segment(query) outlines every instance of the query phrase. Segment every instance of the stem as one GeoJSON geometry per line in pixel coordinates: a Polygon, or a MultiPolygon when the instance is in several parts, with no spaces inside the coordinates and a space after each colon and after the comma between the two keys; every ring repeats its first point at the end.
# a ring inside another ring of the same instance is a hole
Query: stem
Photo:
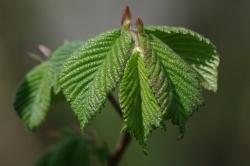
{"type": "Polygon", "coordinates": [[[120,162],[124,154],[126,149],[127,149],[128,145],[131,141],[132,140],[130,134],[126,133],[124,133],[118,142],[115,149],[114,153],[109,156],[108,162],[108,166],[118,166],[118,165],[120,162]]]}
{"type": "Polygon", "coordinates": [[[112,105],[115,109],[117,113],[118,113],[121,118],[122,118],[122,113],[119,103],[117,102],[115,97],[111,94],[109,94],[108,97],[109,100],[112,105]]]}
{"type": "MultiPolygon", "coordinates": [[[[108,166],[118,166],[128,146],[132,139],[131,135],[128,133],[124,133],[120,139],[118,141],[114,151],[109,157],[108,160],[108,166]]],[[[122,117],[122,112],[120,106],[113,95],[109,93],[108,98],[110,102],[113,106],[118,114],[122,117]]]]}

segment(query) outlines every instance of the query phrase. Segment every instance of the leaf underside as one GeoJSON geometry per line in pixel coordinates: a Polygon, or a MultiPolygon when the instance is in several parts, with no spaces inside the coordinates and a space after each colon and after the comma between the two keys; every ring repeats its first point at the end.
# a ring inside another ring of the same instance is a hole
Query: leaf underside
{"type": "Polygon", "coordinates": [[[45,119],[49,106],[51,98],[51,91],[49,66],[48,63],[43,63],[38,66],[31,71],[27,75],[21,83],[17,91],[15,100],[14,105],[15,110],[27,127],[28,129],[33,130],[40,126],[40,125],[45,119]]]}

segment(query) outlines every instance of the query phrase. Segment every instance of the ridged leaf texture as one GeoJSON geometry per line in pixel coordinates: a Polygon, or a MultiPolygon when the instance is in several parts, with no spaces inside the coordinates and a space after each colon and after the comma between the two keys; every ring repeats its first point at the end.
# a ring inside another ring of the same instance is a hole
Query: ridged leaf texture
{"type": "Polygon", "coordinates": [[[52,84],[54,91],[56,94],[59,93],[60,89],[59,81],[59,77],[62,69],[65,62],[69,57],[73,56],[74,52],[77,52],[78,49],[82,47],[83,43],[84,42],[78,41],[74,41],[72,42],[68,42],[66,43],[62,46],[57,49],[56,50],[52,55],[49,61],[50,67],[51,65],[52,84]]]}
{"type": "Polygon", "coordinates": [[[27,75],[17,91],[15,106],[16,111],[23,120],[28,128],[33,129],[37,128],[45,118],[49,106],[51,95],[51,87],[56,94],[61,90],[70,103],[73,110],[80,122],[82,128],[101,110],[105,103],[108,94],[119,85],[119,100],[122,110],[125,128],[124,129],[133,134],[141,145],[145,146],[148,137],[153,129],[165,127],[164,123],[168,118],[174,124],[178,125],[181,133],[184,133],[185,125],[190,116],[203,104],[202,87],[216,92],[217,88],[219,57],[215,47],[209,40],[195,32],[183,28],[162,26],[149,26],[144,28],[141,19],[137,25],[137,32],[124,28],[103,33],[85,42],[71,42],[58,48],[48,60],[34,69],[27,75]]]}
{"type": "Polygon", "coordinates": [[[203,102],[201,91],[201,87],[197,72],[194,71],[192,67],[185,62],[182,58],[167,45],[155,36],[150,34],[150,42],[153,50],[155,54],[159,59],[164,68],[166,75],[170,80],[171,86],[170,90],[173,95],[172,98],[171,106],[166,116],[171,119],[173,123],[178,125],[183,133],[185,124],[188,119],[198,108],[203,102]]]}
{"type": "Polygon", "coordinates": [[[131,33],[126,32],[122,32],[119,30],[114,30],[100,35],[93,39],[88,41],[84,45],[84,47],[73,56],[67,60],[60,78],[60,83],[64,93],[68,101],[70,101],[71,105],[81,124],[82,129],[88,121],[101,109],[104,104],[106,100],[107,95],[116,85],[119,82],[124,71],[125,66],[130,55],[133,47],[133,42],[131,33]]]}
{"type": "Polygon", "coordinates": [[[214,45],[211,41],[199,34],[193,31],[183,28],[179,27],[157,26],[150,26],[145,28],[145,32],[152,34],[158,38],[167,45],[173,50],[190,65],[197,71],[203,87],[209,90],[216,91],[217,89],[218,69],[219,62],[219,58],[218,54],[214,45]]]}
{"type": "Polygon", "coordinates": [[[28,128],[32,130],[36,129],[44,120],[47,114],[51,98],[51,87],[50,80],[51,82],[50,76],[49,67],[48,63],[42,63],[27,74],[24,79],[21,83],[17,91],[14,106],[15,110],[20,117],[28,128]]]}
{"type": "Polygon", "coordinates": [[[163,120],[169,106],[171,99],[170,83],[167,77],[163,66],[154,51],[152,50],[150,40],[147,38],[141,37],[142,42],[141,43],[142,50],[135,50],[128,63],[126,67],[124,75],[120,85],[120,90],[119,97],[123,113],[125,124],[125,129],[134,135],[140,143],[140,144],[145,145],[148,137],[153,128],[163,127],[163,120]]]}

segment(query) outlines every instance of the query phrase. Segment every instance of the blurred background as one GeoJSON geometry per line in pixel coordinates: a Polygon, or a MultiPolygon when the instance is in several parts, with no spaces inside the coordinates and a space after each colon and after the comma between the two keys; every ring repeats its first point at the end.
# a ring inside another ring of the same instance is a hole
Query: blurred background
{"type": "MultiPolygon", "coordinates": [[[[149,166],[226,166],[249,166],[250,160],[250,83],[250,4],[249,0],[168,0],[104,0],[100,1],[94,0],[27,0],[23,1],[17,0],[0,0],[0,166],[32,166],[35,160],[42,154],[53,141],[52,137],[55,130],[62,128],[70,124],[74,118],[68,107],[59,103],[53,106],[43,127],[34,134],[27,131],[13,109],[13,100],[16,88],[19,82],[30,69],[39,63],[28,56],[28,52],[38,53],[37,44],[44,44],[54,50],[66,40],[74,40],[78,39],[85,40],[102,32],[119,26],[122,11],[126,4],[131,6],[134,17],[141,16],[146,25],[154,24],[183,26],[197,31],[212,40],[217,47],[220,54],[221,62],[219,70],[219,88],[217,93],[204,92],[206,105],[188,121],[186,136],[180,142],[177,128],[168,123],[167,131],[157,131],[152,134],[149,143],[149,154],[145,156],[135,140],[129,148],[122,161],[122,166],[138,165],[149,166]]],[[[91,122],[90,128],[95,128],[100,138],[106,140],[110,147],[114,146],[122,125],[119,118],[109,106],[91,122]]]]}

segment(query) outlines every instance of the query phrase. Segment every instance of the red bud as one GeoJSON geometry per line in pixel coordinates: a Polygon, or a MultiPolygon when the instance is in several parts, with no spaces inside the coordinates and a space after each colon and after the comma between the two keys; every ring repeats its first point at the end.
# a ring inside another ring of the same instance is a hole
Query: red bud
{"type": "Polygon", "coordinates": [[[144,25],[142,19],[140,18],[139,17],[136,21],[136,26],[137,30],[139,33],[143,33],[144,29],[144,25]]]}
{"type": "Polygon", "coordinates": [[[123,13],[122,18],[121,25],[123,29],[128,30],[129,29],[131,25],[131,21],[132,17],[131,14],[130,9],[127,5],[123,13]]]}
{"type": "Polygon", "coordinates": [[[41,53],[46,57],[49,57],[51,54],[51,50],[46,46],[42,45],[38,45],[38,48],[41,53]]]}

